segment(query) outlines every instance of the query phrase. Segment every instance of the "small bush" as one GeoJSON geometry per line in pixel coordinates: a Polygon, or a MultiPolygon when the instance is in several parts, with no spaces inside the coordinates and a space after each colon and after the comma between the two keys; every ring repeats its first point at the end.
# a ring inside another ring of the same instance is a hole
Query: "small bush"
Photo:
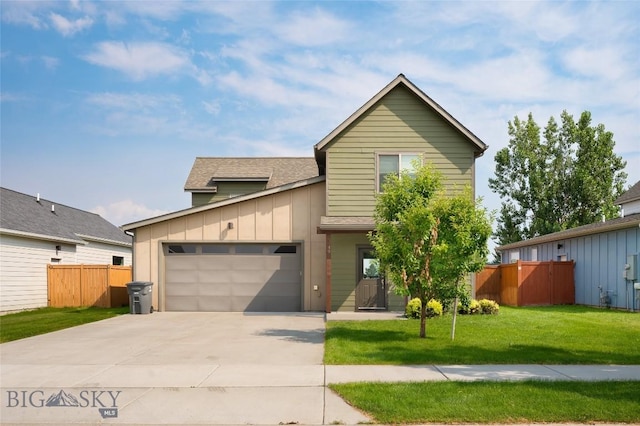
{"type": "Polygon", "coordinates": [[[405,308],[405,316],[408,318],[413,318],[415,319],[420,318],[421,312],[421,302],[419,298],[415,298],[410,300],[407,304],[405,308]]]}
{"type": "Polygon", "coordinates": [[[479,301],[480,308],[482,314],[498,314],[499,312],[499,305],[494,301],[486,299],[483,299],[479,301]]]}
{"type": "Polygon", "coordinates": [[[431,299],[427,304],[427,309],[426,316],[430,318],[431,317],[441,316],[443,313],[443,305],[438,301],[434,299],[431,299]]]}
{"type": "Polygon", "coordinates": [[[480,304],[477,300],[473,299],[470,303],[469,308],[469,314],[476,314],[481,313],[482,309],[480,304]]]}
{"type": "MultiPolygon", "coordinates": [[[[407,318],[419,319],[421,315],[421,306],[422,304],[420,298],[415,298],[410,300],[407,304],[405,308],[405,314],[407,318]]],[[[443,313],[443,307],[441,303],[435,299],[431,299],[427,304],[426,317],[430,318],[432,317],[441,316],[443,313]]]]}

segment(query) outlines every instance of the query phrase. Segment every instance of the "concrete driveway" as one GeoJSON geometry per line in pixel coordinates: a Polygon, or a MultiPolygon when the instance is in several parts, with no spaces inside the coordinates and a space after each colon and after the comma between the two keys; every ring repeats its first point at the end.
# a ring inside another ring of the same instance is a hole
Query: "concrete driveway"
{"type": "Polygon", "coordinates": [[[325,326],[323,314],[162,313],[147,315],[125,315],[86,325],[0,345],[0,383],[2,394],[0,423],[29,423],[212,424],[329,424],[337,422],[354,424],[368,419],[325,388],[325,369],[322,363],[325,326]]]}

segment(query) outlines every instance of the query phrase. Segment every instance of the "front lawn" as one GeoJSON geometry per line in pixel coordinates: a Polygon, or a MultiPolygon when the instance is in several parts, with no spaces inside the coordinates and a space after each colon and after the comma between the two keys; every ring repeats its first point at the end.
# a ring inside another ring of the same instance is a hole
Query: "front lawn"
{"type": "Polygon", "coordinates": [[[458,315],[455,341],[450,340],[451,315],[427,320],[427,339],[418,338],[419,320],[360,321],[331,321],[327,323],[325,350],[325,364],[394,364],[398,365],[435,364],[640,364],[640,314],[620,311],[574,306],[512,308],[501,306],[499,315],[458,315]]]}
{"type": "Polygon", "coordinates": [[[0,343],[7,342],[50,332],[108,318],[129,312],[129,307],[107,308],[44,308],[4,315],[0,316],[0,343]]]}
{"type": "Polygon", "coordinates": [[[535,381],[517,382],[432,382],[410,383],[362,383],[338,384],[329,386],[351,404],[369,414],[376,423],[388,424],[421,423],[598,423],[640,423],[640,405],[638,401],[638,382],[624,381],[617,382],[535,381]]]}

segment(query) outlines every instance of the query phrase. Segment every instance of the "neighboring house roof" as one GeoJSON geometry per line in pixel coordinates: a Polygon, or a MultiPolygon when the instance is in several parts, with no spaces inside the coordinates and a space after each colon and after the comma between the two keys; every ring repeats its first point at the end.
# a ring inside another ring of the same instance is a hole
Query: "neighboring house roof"
{"type": "Polygon", "coordinates": [[[325,176],[316,176],[311,178],[289,183],[273,188],[268,188],[264,190],[223,200],[185,209],[144,220],[123,225],[122,230],[129,231],[142,227],[165,221],[182,217],[192,214],[201,212],[258,198],[318,183],[325,181],[325,176]]]}
{"type": "Polygon", "coordinates": [[[267,189],[281,186],[285,184],[303,180],[318,176],[318,167],[314,158],[297,157],[248,158],[228,157],[197,157],[185,184],[184,191],[208,191],[215,182],[228,181],[267,181],[267,189]]]}
{"type": "Polygon", "coordinates": [[[561,240],[571,238],[591,235],[604,232],[627,228],[635,226],[640,226],[640,213],[633,214],[623,218],[618,218],[602,222],[598,222],[570,229],[549,234],[514,243],[509,244],[497,247],[497,251],[501,251],[561,240]]]}
{"type": "Polygon", "coordinates": [[[379,101],[399,85],[403,85],[412,92],[428,106],[438,114],[455,129],[470,141],[476,147],[478,156],[488,149],[488,145],[483,142],[474,134],[458,121],[443,108],[410,81],[403,75],[403,74],[399,74],[396,78],[385,87],[372,98],[314,146],[316,157],[321,157],[320,152],[324,150],[336,137],[364,114],[379,101]]]}
{"type": "Polygon", "coordinates": [[[619,205],[638,200],[640,200],[640,181],[639,181],[614,201],[615,205],[619,205]]]}
{"type": "Polygon", "coordinates": [[[86,244],[87,240],[96,241],[123,246],[132,246],[132,241],[131,237],[99,215],[43,199],[38,200],[36,196],[29,195],[4,188],[0,188],[0,204],[1,208],[0,221],[0,232],[33,238],[64,242],[75,244],[86,244]]]}

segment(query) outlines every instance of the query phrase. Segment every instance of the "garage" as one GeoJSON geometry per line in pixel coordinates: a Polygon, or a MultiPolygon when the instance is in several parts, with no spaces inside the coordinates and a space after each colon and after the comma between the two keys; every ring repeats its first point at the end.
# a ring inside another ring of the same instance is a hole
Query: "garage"
{"type": "Polygon", "coordinates": [[[165,243],[163,247],[165,258],[165,311],[239,312],[301,312],[302,290],[302,265],[301,248],[299,244],[286,243],[282,244],[259,244],[251,243],[241,244],[165,243]]]}

